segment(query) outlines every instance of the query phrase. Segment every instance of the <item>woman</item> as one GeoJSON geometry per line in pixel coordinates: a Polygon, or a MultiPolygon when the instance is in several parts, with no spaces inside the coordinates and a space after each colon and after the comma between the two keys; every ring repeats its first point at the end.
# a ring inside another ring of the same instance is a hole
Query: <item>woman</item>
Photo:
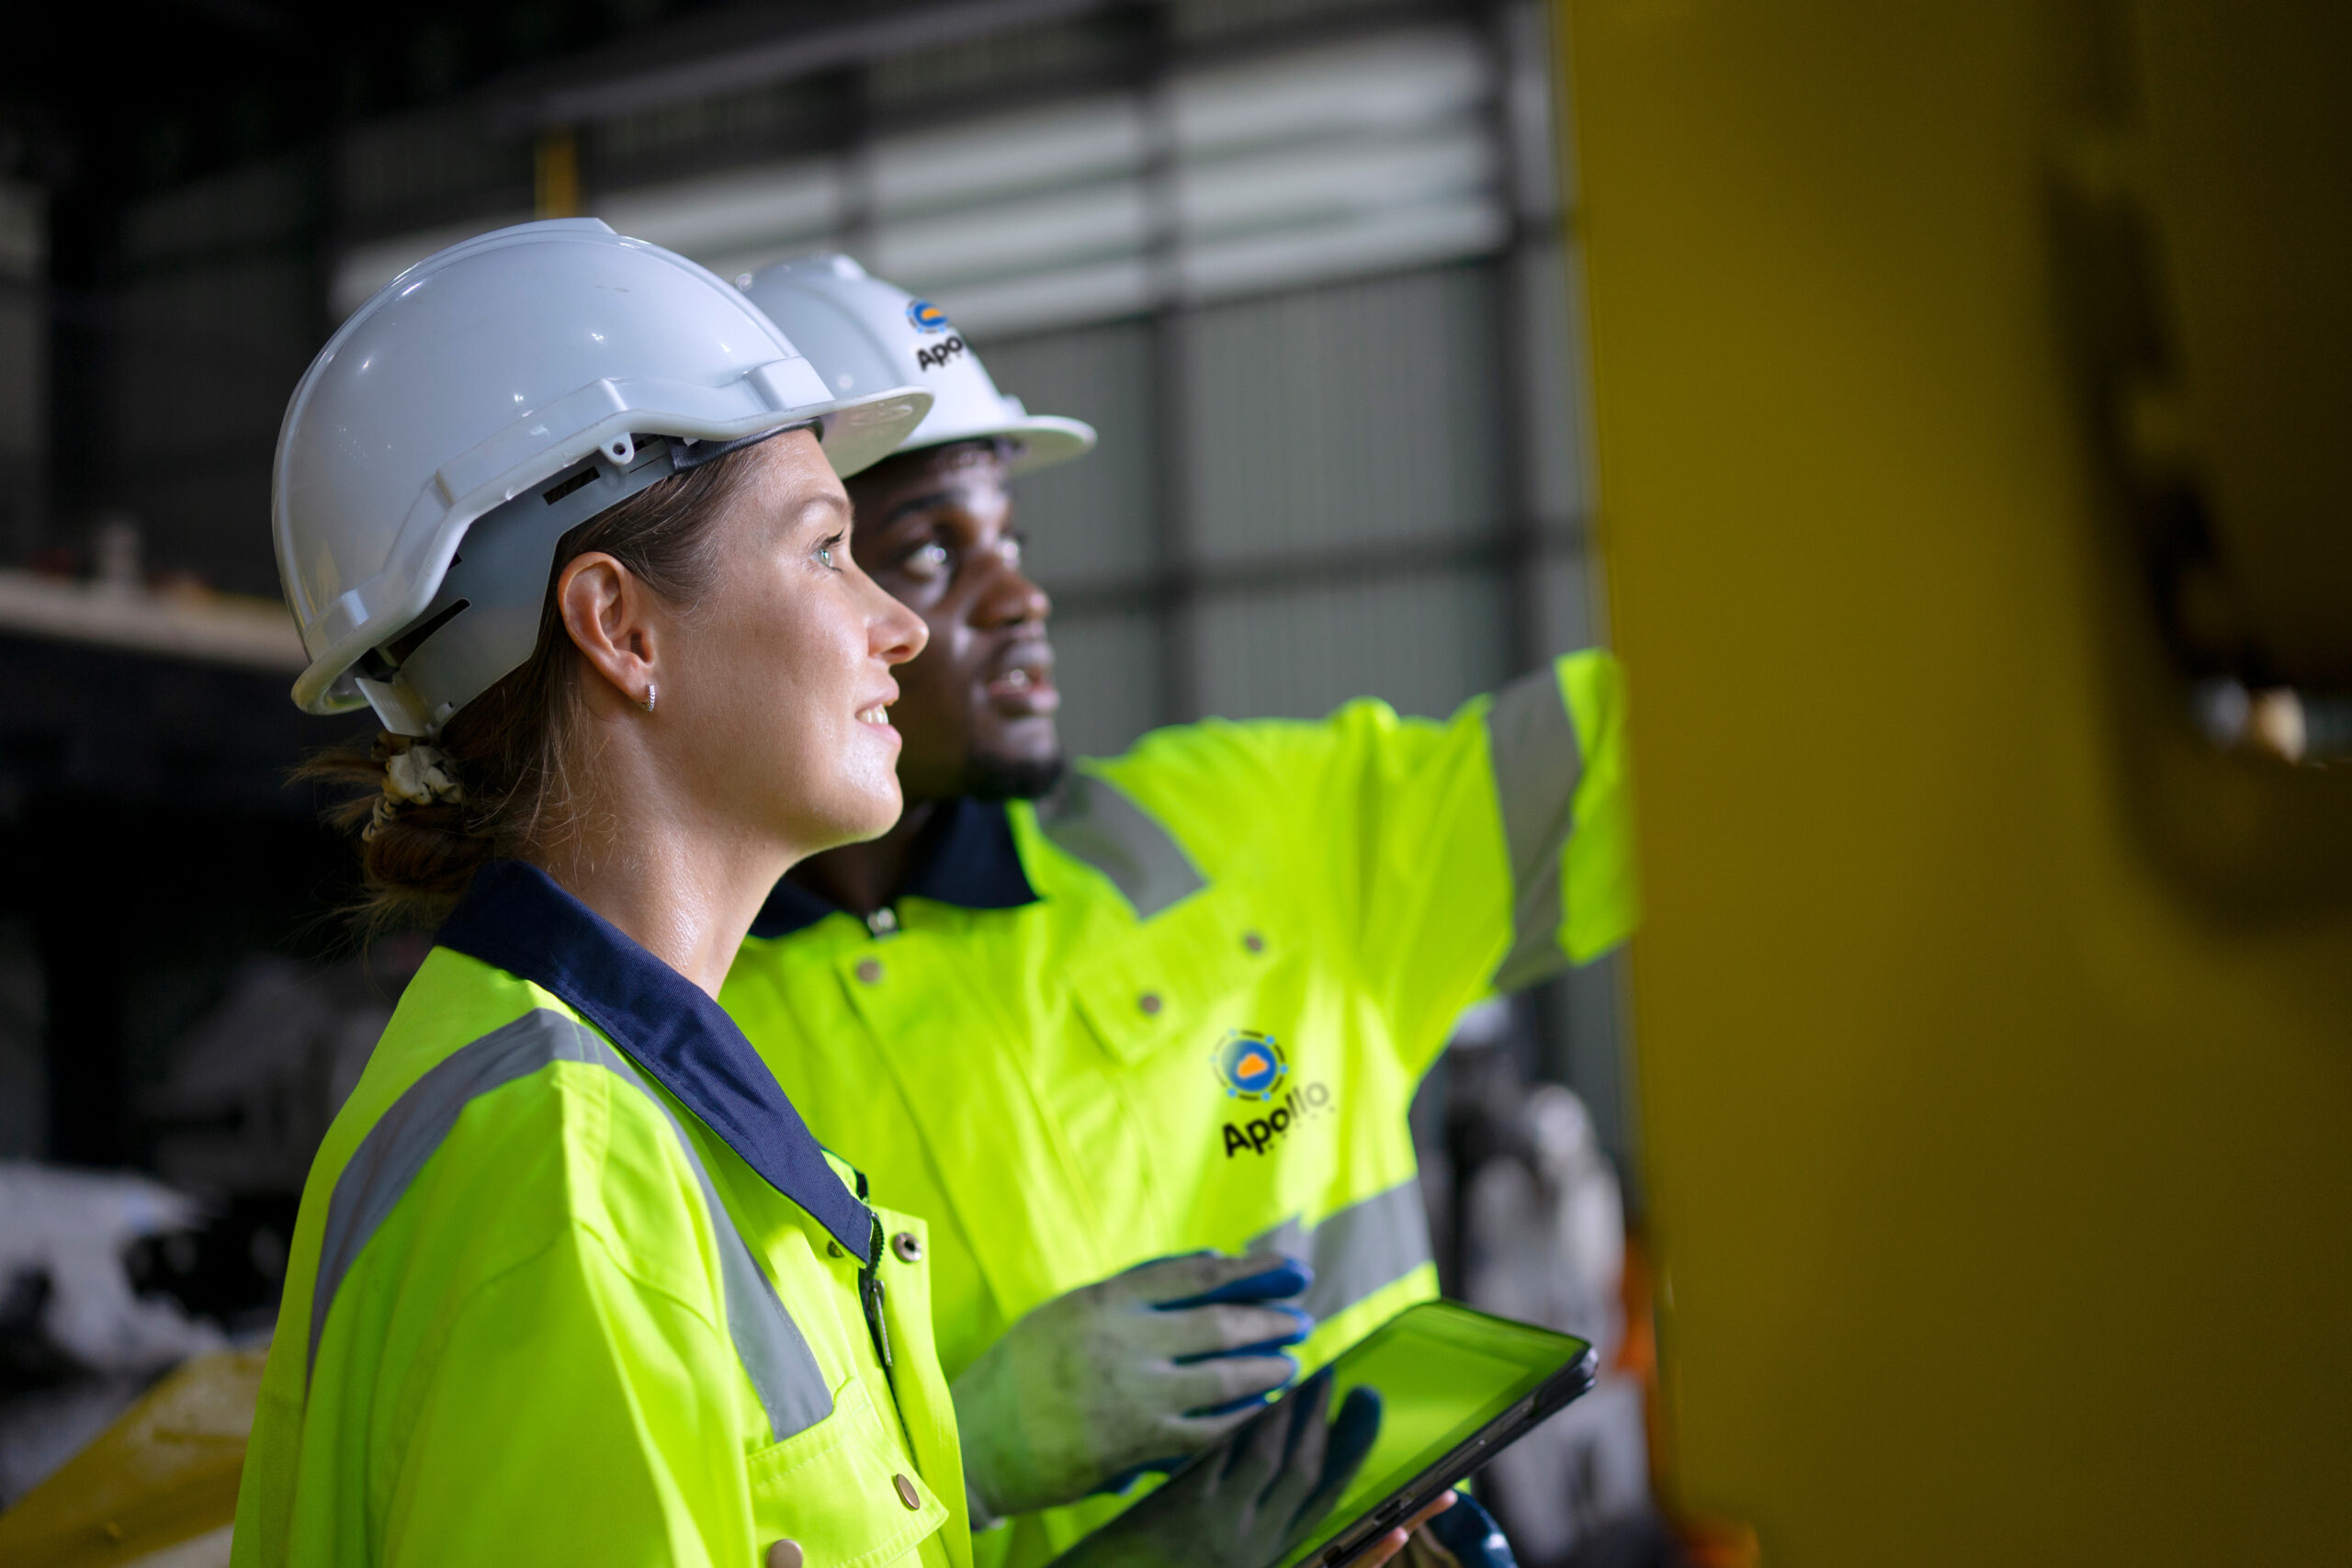
{"type": "MultiPolygon", "coordinates": [[[[920,649],[922,624],[856,570],[839,479],[894,446],[929,404],[918,390],[836,399],[763,317],[706,271],[587,220],[525,225],[454,246],[400,277],[340,329],[296,389],[280,437],[273,516],[282,577],[312,660],[294,694],[311,712],[372,705],[387,730],[368,754],[334,766],[374,784],[361,850],[377,918],[440,919],[438,936],[311,1169],[239,1503],[236,1562],[843,1563],[965,1568],[970,1551],[953,1412],[932,1350],[922,1223],[866,1204],[863,1179],[823,1152],[712,997],[768,888],[801,855],[884,831],[899,811],[890,669],[920,649]]],[[[1187,1478],[1071,1555],[1085,1562],[1268,1564],[1333,1497],[1369,1442],[1360,1420],[1327,1439],[1322,1390],[1308,1389],[1260,1426],[1231,1465],[1187,1478]]]]}

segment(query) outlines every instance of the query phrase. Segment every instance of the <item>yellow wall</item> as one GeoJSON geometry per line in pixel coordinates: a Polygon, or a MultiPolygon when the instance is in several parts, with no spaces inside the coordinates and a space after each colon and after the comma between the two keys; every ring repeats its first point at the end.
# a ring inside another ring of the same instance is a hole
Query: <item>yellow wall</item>
{"type": "Polygon", "coordinates": [[[1650,914],[1633,959],[1649,1193],[1668,1294],[1660,1303],[1674,1483],[1684,1505],[1752,1519],[1775,1565],[2352,1562],[2352,915],[2332,879],[2229,871],[2233,850],[2343,792],[2202,753],[2143,616],[2070,394],[2044,221],[2052,152],[2091,111],[2087,7],[2005,0],[1569,0],[1565,8],[1588,253],[1602,534],[1615,635],[1631,670],[1650,914]],[[2152,773],[2185,781],[2164,810],[2144,809],[2152,773]]]}

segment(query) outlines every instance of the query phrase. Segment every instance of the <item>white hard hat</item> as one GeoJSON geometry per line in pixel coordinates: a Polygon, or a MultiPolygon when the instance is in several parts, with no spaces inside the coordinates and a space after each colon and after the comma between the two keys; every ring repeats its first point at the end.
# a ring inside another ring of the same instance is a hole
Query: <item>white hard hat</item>
{"type": "Polygon", "coordinates": [[[838,395],[910,383],[933,392],[933,411],[900,446],[900,451],[975,439],[1002,438],[1013,446],[1010,468],[1018,473],[1084,456],[1097,441],[1093,427],[1075,419],[1027,413],[1019,399],[1001,393],[978,358],[937,306],[871,276],[849,255],[820,252],[739,276],[737,285],[801,348],[838,395]]]}
{"type": "Polygon", "coordinates": [[[813,425],[836,473],[850,474],[895,450],[933,401],[909,377],[836,394],[781,332],[724,281],[686,259],[586,219],[536,222],[497,231],[447,248],[401,274],[344,322],[297,385],[281,428],[274,469],[273,530],[282,583],[311,661],[292,689],[298,705],[318,714],[372,705],[388,729],[432,735],[459,708],[531,657],[556,545],[564,532],[657,480],[737,445],[796,425],[813,425]]]}

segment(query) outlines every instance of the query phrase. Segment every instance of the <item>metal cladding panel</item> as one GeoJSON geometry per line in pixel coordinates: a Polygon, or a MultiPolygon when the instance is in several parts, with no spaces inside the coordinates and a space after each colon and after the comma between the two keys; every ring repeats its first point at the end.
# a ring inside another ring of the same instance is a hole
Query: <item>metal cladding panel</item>
{"type": "Polygon", "coordinates": [[[1266,716],[1317,717],[1353,696],[1378,695],[1407,715],[1443,716],[1472,695],[1498,684],[1509,674],[1503,583],[1497,573],[1475,568],[1353,583],[1220,592],[1206,599],[1197,611],[1198,688],[1204,711],[1230,717],[1266,716]]]}
{"type": "Polygon", "coordinates": [[[1577,367],[1585,363],[1577,314],[1571,308],[1571,288],[1582,288],[1577,255],[1572,246],[1550,240],[1528,244],[1521,254],[1508,264],[1501,331],[1517,351],[1522,400],[1515,424],[1525,456],[1526,505],[1534,521],[1548,529],[1575,527],[1589,511],[1588,415],[1578,392],[1577,367]]]}
{"type": "Polygon", "coordinates": [[[1148,577],[1158,561],[1153,476],[1156,458],[1151,329],[1143,322],[1129,321],[1040,335],[983,347],[989,373],[1002,392],[1020,398],[1030,412],[1080,418],[1097,428],[1100,444],[1084,457],[1026,476],[1017,483],[1017,520],[1027,536],[1027,561],[1047,589],[1148,577]]]}
{"type": "Polygon", "coordinates": [[[1577,545],[1546,550],[1534,564],[1535,583],[1533,637],[1537,647],[1551,655],[1604,643],[1591,558],[1577,545]]]}
{"type": "Polygon", "coordinates": [[[1295,292],[1199,311],[1183,327],[1182,392],[1194,441],[1190,459],[1190,549],[1203,562],[1224,562],[1425,538],[1457,538],[1498,532],[1507,506],[1494,314],[1498,294],[1490,267],[1449,268],[1295,292]]]}
{"type": "Polygon", "coordinates": [[[266,527],[270,456],[290,390],[317,346],[314,265],[298,225],[313,182],[300,161],[281,160],[220,175],[125,207],[125,273],[115,297],[120,321],[106,372],[110,424],[91,439],[107,454],[101,469],[78,479],[86,504],[126,519],[139,530],[141,569],[194,573],[217,587],[274,600],[280,589],[266,527]]]}
{"type": "Polygon", "coordinates": [[[1052,636],[1057,656],[1056,679],[1065,699],[1058,725],[1068,755],[1114,755],[1167,717],[1161,711],[1164,650],[1158,618],[1145,614],[1108,611],[1055,618],[1052,636]]]}

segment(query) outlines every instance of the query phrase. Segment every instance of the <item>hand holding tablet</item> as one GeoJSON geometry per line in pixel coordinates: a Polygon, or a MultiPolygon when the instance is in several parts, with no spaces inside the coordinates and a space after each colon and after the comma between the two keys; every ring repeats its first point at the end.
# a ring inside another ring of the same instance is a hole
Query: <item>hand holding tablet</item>
{"type": "Polygon", "coordinates": [[[1375,1568],[1403,1549],[1408,1531],[1452,1503],[1451,1486],[1591,1385],[1595,1363],[1591,1347],[1582,1340],[1490,1316],[1450,1303],[1431,1302],[1408,1308],[1251,1420],[1175,1471],[1164,1485],[1057,1559],[1054,1568],[1375,1568]]]}
{"type": "MultiPolygon", "coordinates": [[[[1520,1437],[1591,1387],[1598,1364],[1591,1346],[1581,1339],[1487,1314],[1449,1302],[1428,1302],[1407,1309],[1346,1351],[1327,1369],[1342,1401],[1376,1389],[1381,1402],[1382,1422],[1370,1450],[1330,1509],[1281,1560],[1285,1568],[1373,1568],[1391,1539],[1452,1487],[1520,1437]]],[[[1213,1449],[1193,1462],[1210,1461],[1213,1449]]]]}

